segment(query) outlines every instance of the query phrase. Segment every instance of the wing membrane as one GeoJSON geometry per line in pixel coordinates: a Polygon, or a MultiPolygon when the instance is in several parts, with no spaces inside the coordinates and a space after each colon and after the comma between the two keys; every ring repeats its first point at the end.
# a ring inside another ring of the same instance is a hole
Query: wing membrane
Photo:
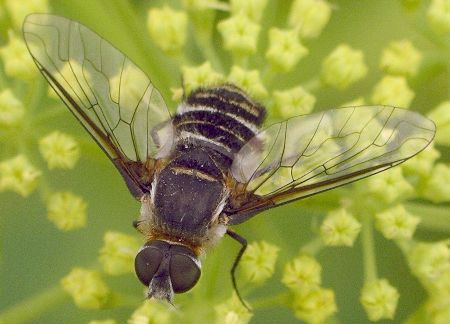
{"type": "Polygon", "coordinates": [[[173,131],[169,113],[161,95],[144,73],[122,53],[95,33],[78,23],[62,17],[45,14],[33,14],[26,17],[23,28],[25,42],[36,64],[46,79],[76,117],[101,147],[123,175],[132,194],[138,197],[148,189],[142,181],[143,164],[149,159],[163,157],[170,149],[173,139],[173,131]]]}
{"type": "Polygon", "coordinates": [[[271,126],[254,137],[237,153],[231,168],[232,177],[245,188],[246,195],[251,198],[237,209],[229,213],[242,216],[235,216],[236,222],[240,222],[243,214],[250,215],[275,205],[310,196],[357,180],[385,170],[405,161],[422,150],[432,141],[435,131],[435,126],[433,122],[417,113],[398,108],[383,106],[364,106],[339,108],[315,114],[295,117],[283,122],[271,126]]]}

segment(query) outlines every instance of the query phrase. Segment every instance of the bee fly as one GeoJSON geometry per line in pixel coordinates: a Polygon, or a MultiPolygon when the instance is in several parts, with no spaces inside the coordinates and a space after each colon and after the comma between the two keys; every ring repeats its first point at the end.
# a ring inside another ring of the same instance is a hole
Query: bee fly
{"type": "Polygon", "coordinates": [[[122,175],[132,195],[141,202],[140,218],[133,224],[145,236],[146,242],[137,254],[135,261],[136,274],[142,283],[148,287],[148,297],[172,301],[174,293],[182,293],[191,289],[199,279],[201,271],[200,257],[225,234],[239,242],[241,248],[231,270],[233,286],[236,290],[235,270],[248,244],[245,239],[229,229],[230,225],[238,224],[265,210],[355,181],[388,169],[403,162],[421,151],[432,141],[435,131],[434,123],[417,113],[387,106],[347,107],[291,118],[260,131],[266,113],[264,107],[254,101],[241,89],[228,84],[194,90],[179,106],[176,115],[172,118],[160,94],[144,73],[121,52],[83,25],[65,18],[46,14],[32,14],[25,19],[23,30],[27,46],[40,71],[70,110],[103,150],[122,175]]]}

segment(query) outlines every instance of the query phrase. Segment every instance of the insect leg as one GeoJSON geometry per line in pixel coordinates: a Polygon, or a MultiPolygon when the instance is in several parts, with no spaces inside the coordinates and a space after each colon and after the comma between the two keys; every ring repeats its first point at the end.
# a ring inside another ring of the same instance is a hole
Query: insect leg
{"type": "Polygon", "coordinates": [[[241,244],[241,248],[238,253],[238,254],[235,259],[233,265],[231,269],[231,275],[233,287],[236,292],[238,297],[240,301],[246,309],[247,308],[250,312],[250,308],[245,302],[241,296],[237,287],[235,273],[238,265],[247,247],[247,240],[233,231],[227,229],[226,234],[241,244]]]}
{"type": "Polygon", "coordinates": [[[142,220],[134,220],[132,223],[133,227],[136,229],[138,229],[139,224],[142,223],[142,220]]]}

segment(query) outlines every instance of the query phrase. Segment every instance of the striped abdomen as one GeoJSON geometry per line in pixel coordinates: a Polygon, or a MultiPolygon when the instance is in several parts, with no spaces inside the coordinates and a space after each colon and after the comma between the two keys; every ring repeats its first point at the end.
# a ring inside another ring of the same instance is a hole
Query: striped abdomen
{"type": "Polygon", "coordinates": [[[233,155],[251,138],[256,134],[264,119],[265,115],[265,109],[260,105],[251,100],[243,91],[231,85],[224,85],[222,86],[207,88],[201,88],[194,91],[187,97],[186,101],[179,106],[174,122],[176,129],[181,140],[186,139],[214,149],[232,159],[233,155]]]}

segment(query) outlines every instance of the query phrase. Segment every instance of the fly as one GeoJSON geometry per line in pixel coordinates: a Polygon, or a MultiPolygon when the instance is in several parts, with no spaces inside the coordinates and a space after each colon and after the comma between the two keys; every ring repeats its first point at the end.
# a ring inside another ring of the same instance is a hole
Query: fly
{"type": "Polygon", "coordinates": [[[162,97],[146,75],[125,55],[85,26],[65,18],[47,14],[32,14],[25,19],[23,30],[27,46],[39,70],[78,120],[102,149],[119,171],[133,196],[141,203],[140,218],[133,224],[145,237],[146,242],[138,252],[135,261],[136,274],[140,281],[148,287],[147,296],[172,302],[174,294],[188,291],[198,282],[201,272],[200,258],[226,234],[241,244],[241,248],[231,268],[232,282],[236,291],[235,271],[247,245],[247,241],[229,228],[271,208],[320,193],[383,171],[400,164],[423,150],[434,139],[435,123],[415,112],[388,106],[345,107],[292,118],[260,130],[267,111],[241,89],[230,84],[201,88],[192,91],[178,107],[175,116],[171,116],[162,97]]]}

